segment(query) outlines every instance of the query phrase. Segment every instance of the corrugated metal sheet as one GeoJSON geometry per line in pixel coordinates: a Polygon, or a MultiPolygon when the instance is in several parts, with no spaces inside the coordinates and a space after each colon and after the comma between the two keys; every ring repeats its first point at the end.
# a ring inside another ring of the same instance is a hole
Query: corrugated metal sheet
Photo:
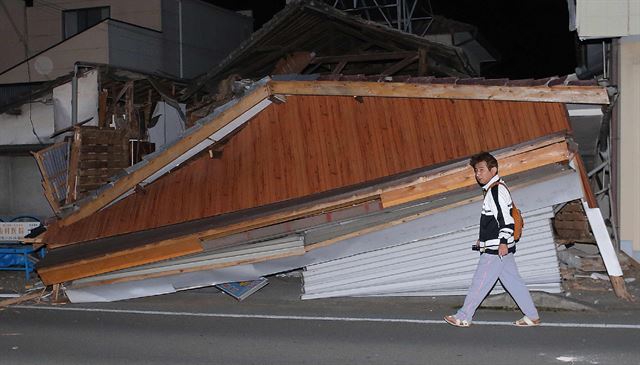
{"type": "MultiPolygon", "coordinates": [[[[470,249],[477,237],[478,225],[457,231],[425,238],[419,240],[326,262],[308,266],[304,274],[304,292],[303,299],[309,299],[344,296],[428,296],[464,294],[469,286],[478,260],[478,254],[470,249]]],[[[553,215],[552,207],[525,213],[526,230],[525,234],[517,246],[516,259],[521,275],[530,289],[556,293],[561,291],[558,263],[551,225],[549,220],[553,215]]],[[[502,287],[498,285],[494,288],[493,293],[503,292],[502,287]]]]}

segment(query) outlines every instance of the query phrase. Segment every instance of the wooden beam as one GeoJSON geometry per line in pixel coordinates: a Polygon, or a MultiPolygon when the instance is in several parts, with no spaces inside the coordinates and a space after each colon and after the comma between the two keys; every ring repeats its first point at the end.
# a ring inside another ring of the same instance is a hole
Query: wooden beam
{"type": "Polygon", "coordinates": [[[349,55],[316,57],[311,60],[311,64],[331,63],[350,62],[365,62],[372,61],[395,60],[401,60],[409,57],[413,57],[418,54],[414,51],[400,51],[398,52],[377,52],[354,54],[349,55]]]}
{"type": "MultiPolygon", "coordinates": [[[[470,186],[477,184],[472,170],[469,166],[425,177],[422,181],[413,185],[384,192],[381,196],[383,208],[387,208],[412,201],[426,198],[449,191],[470,186]]],[[[542,148],[506,157],[501,155],[496,156],[499,162],[499,170],[502,177],[522,172],[546,165],[559,162],[568,161],[570,154],[566,143],[557,143],[542,148]]]]}
{"type": "Polygon", "coordinates": [[[355,194],[347,198],[341,199],[334,201],[301,208],[291,211],[278,213],[222,227],[207,230],[199,232],[196,236],[204,241],[218,238],[233,234],[247,231],[300,218],[338,209],[378,199],[381,191],[379,190],[360,194],[355,194]]]}
{"type": "Polygon", "coordinates": [[[590,184],[584,164],[584,163],[579,153],[575,152],[573,160],[576,169],[580,176],[581,181],[584,194],[584,198],[587,203],[589,208],[598,208],[597,201],[590,184]]]}
{"type": "Polygon", "coordinates": [[[45,285],[50,285],[118,270],[186,255],[203,251],[200,241],[190,236],[174,239],[166,240],[146,245],[93,258],[85,259],[60,265],[42,268],[37,270],[40,277],[45,285]]]}
{"type": "Polygon", "coordinates": [[[427,75],[428,71],[428,49],[424,48],[420,48],[418,51],[419,59],[418,64],[419,62],[418,69],[418,76],[423,76],[427,75]]]}
{"type": "Polygon", "coordinates": [[[17,298],[5,299],[7,300],[0,301],[0,308],[3,308],[12,305],[19,304],[23,302],[41,298],[46,290],[39,290],[29,293],[25,294],[17,298]]]}
{"type": "Polygon", "coordinates": [[[415,214],[411,216],[398,219],[393,221],[370,227],[341,236],[312,244],[304,248],[308,251],[328,246],[340,241],[351,238],[357,237],[374,232],[375,232],[401,224],[409,222],[419,218],[431,215],[457,207],[472,203],[481,200],[482,196],[480,195],[440,207],[427,211],[415,214]]]}
{"type": "Polygon", "coordinates": [[[336,75],[342,72],[342,71],[347,64],[347,61],[342,61],[341,63],[340,61],[332,71],[332,74],[335,75],[336,75]]]}
{"type": "Polygon", "coordinates": [[[69,204],[75,201],[77,195],[76,188],[80,157],[80,152],[82,141],[81,127],[75,127],[72,141],[70,142],[71,144],[69,155],[69,161],[67,181],[67,188],[65,204],[69,204]]]}
{"type": "Polygon", "coordinates": [[[107,117],[107,113],[108,109],[107,104],[108,92],[109,91],[103,90],[99,92],[98,118],[98,126],[101,128],[105,128],[108,126],[107,117]]]}
{"type": "Polygon", "coordinates": [[[193,147],[240,116],[245,112],[266,98],[270,96],[269,90],[267,86],[262,86],[242,98],[237,104],[221,113],[213,120],[204,124],[202,128],[191,134],[185,137],[179,142],[169,147],[161,154],[136,171],[116,181],[112,187],[104,191],[93,200],[80,207],[80,209],[61,220],[56,223],[61,227],[74,223],[96,212],[133,188],[142,181],[179,157],[193,147]]]}
{"type": "Polygon", "coordinates": [[[421,84],[399,83],[360,82],[348,81],[271,81],[269,85],[273,93],[296,95],[321,95],[399,97],[487,100],[518,101],[549,102],[585,104],[610,104],[606,89],[602,87],[570,86],[556,86],[552,87],[542,86],[531,87],[515,86],[452,85],[448,84],[421,84]]]}
{"type": "Polygon", "coordinates": [[[408,57],[397,63],[388,68],[381,73],[382,75],[387,76],[393,75],[419,59],[419,55],[415,55],[408,57]]]}
{"type": "Polygon", "coordinates": [[[207,264],[181,269],[177,269],[144,274],[139,274],[126,277],[114,278],[91,282],[78,285],[74,285],[74,289],[99,285],[104,285],[155,278],[192,272],[208,270],[216,270],[241,265],[253,264],[273,260],[289,257],[305,255],[305,248],[301,247],[297,250],[292,250],[288,252],[275,254],[267,256],[237,260],[232,262],[226,262],[211,264],[207,264]]]}

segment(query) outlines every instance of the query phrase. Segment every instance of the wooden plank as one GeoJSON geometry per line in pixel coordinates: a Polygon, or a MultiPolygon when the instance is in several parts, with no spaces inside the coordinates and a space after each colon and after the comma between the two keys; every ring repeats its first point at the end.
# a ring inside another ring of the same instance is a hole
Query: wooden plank
{"type": "MultiPolygon", "coordinates": [[[[506,158],[552,145],[565,142],[565,138],[562,136],[554,136],[546,139],[534,142],[520,147],[516,149],[509,150],[499,154],[500,158],[506,158]]],[[[442,176],[468,170],[469,167],[466,162],[459,167],[446,169],[446,171],[440,171],[436,173],[432,173],[427,176],[423,176],[413,181],[385,189],[384,192],[387,192],[410,187],[427,181],[428,176],[442,176]]],[[[437,128],[433,132],[437,134],[437,128]]],[[[442,148],[442,149],[446,148],[446,144],[442,148]]],[[[438,137],[437,139],[442,139],[438,137]]]]}
{"type": "Polygon", "coordinates": [[[586,215],[582,212],[573,212],[569,211],[565,212],[564,209],[554,216],[556,221],[562,220],[575,221],[587,221],[587,219],[586,215]]]}
{"type": "Polygon", "coordinates": [[[583,221],[554,220],[554,227],[559,230],[576,230],[580,232],[585,232],[582,234],[589,234],[590,228],[589,224],[587,220],[583,221]]]}
{"type": "Polygon", "coordinates": [[[595,244],[595,241],[590,231],[578,230],[569,229],[569,230],[560,229],[556,228],[556,232],[558,237],[564,239],[587,239],[592,240],[595,244]]]}
{"type": "Polygon", "coordinates": [[[102,128],[106,127],[108,126],[107,115],[107,104],[108,92],[107,90],[103,90],[99,92],[98,118],[98,126],[102,128]]]}
{"type": "Polygon", "coordinates": [[[110,177],[122,171],[124,167],[114,167],[110,168],[86,168],[80,169],[79,176],[82,177],[110,177]]]}
{"type": "Polygon", "coordinates": [[[125,146],[119,145],[86,145],[83,140],[83,144],[80,150],[81,154],[96,153],[96,154],[103,153],[111,154],[112,153],[123,153],[129,150],[125,146]]]}
{"type": "Polygon", "coordinates": [[[76,127],[74,130],[73,139],[71,145],[69,160],[69,167],[67,181],[67,191],[65,203],[70,204],[75,201],[77,197],[76,192],[77,174],[79,167],[80,154],[80,150],[82,143],[81,127],[76,127]]]}
{"type": "Polygon", "coordinates": [[[409,65],[413,63],[419,59],[419,55],[415,55],[408,57],[398,62],[386,69],[380,74],[385,76],[392,75],[400,71],[409,65]]]}
{"type": "Polygon", "coordinates": [[[134,187],[142,181],[183,154],[209,136],[219,130],[238,117],[255,105],[270,96],[269,89],[265,86],[258,88],[243,98],[234,106],[222,112],[214,121],[207,123],[199,130],[185,137],[178,143],[168,148],[164,152],[136,171],[118,180],[111,189],[104,191],[95,199],[80,207],[80,209],[61,220],[57,221],[57,224],[62,227],[78,221],[94,213],[134,187]]]}
{"type": "Polygon", "coordinates": [[[583,161],[581,157],[578,153],[575,153],[573,160],[577,170],[580,175],[581,180],[584,194],[584,198],[587,203],[589,208],[598,208],[597,201],[595,195],[592,190],[583,161]]]}
{"type": "Polygon", "coordinates": [[[497,86],[428,84],[358,82],[338,81],[270,81],[269,86],[273,94],[306,95],[364,96],[428,98],[490,100],[547,102],[586,104],[609,104],[609,99],[605,88],[601,87],[567,86],[545,87],[497,86]]]}
{"type": "Polygon", "coordinates": [[[418,65],[418,76],[422,76],[427,75],[428,71],[428,49],[426,48],[420,48],[418,51],[419,56],[418,65]]]}
{"type": "Polygon", "coordinates": [[[457,207],[476,202],[481,200],[483,196],[478,196],[467,199],[424,212],[414,214],[414,215],[378,225],[370,227],[341,236],[320,242],[315,243],[304,247],[309,251],[328,246],[343,240],[356,237],[375,232],[401,224],[409,222],[419,218],[431,215],[457,207]]]}
{"type": "Polygon", "coordinates": [[[94,152],[90,153],[86,153],[81,156],[81,161],[117,161],[122,163],[122,161],[128,161],[128,152],[122,151],[116,151],[112,152],[106,152],[96,153],[94,152]]]}
{"type": "Polygon", "coordinates": [[[44,294],[44,290],[38,290],[40,291],[36,291],[29,293],[25,294],[17,298],[5,299],[7,300],[0,301],[0,308],[3,308],[12,305],[19,304],[23,302],[41,298],[44,294]]]}
{"type": "Polygon", "coordinates": [[[294,52],[293,54],[287,55],[282,58],[277,62],[271,75],[286,74],[298,74],[303,72],[313,58],[315,53],[309,52],[304,51],[302,52],[294,52]]]}
{"type": "Polygon", "coordinates": [[[143,246],[98,257],[46,268],[38,269],[38,273],[45,285],[50,285],[122,269],[195,253],[203,251],[200,241],[190,236],[183,238],[168,240],[143,246]]]}
{"type": "Polygon", "coordinates": [[[105,285],[133,281],[155,278],[192,272],[208,270],[217,270],[234,266],[252,264],[289,257],[300,256],[305,253],[304,247],[300,247],[300,249],[278,254],[254,258],[250,258],[229,262],[220,263],[197,266],[183,269],[171,270],[145,274],[134,275],[126,277],[97,281],[75,286],[74,289],[85,287],[100,285],[105,285]]]}
{"type": "Polygon", "coordinates": [[[311,60],[310,64],[337,63],[346,62],[344,63],[353,62],[367,62],[372,61],[395,60],[401,60],[406,58],[413,57],[417,55],[415,51],[401,51],[397,52],[375,52],[358,54],[335,56],[326,56],[316,57],[311,60]]]}
{"type": "Polygon", "coordinates": [[[231,225],[202,231],[194,235],[203,241],[207,240],[211,240],[232,234],[243,232],[304,217],[339,209],[362,203],[378,200],[380,191],[373,191],[367,193],[359,194],[355,194],[347,198],[306,207],[300,208],[292,211],[279,213],[246,221],[231,225]]]}
{"type": "MultiPolygon", "coordinates": [[[[394,206],[419,199],[423,199],[432,196],[449,191],[477,184],[471,167],[466,167],[442,173],[424,177],[422,181],[413,185],[385,192],[381,195],[382,203],[384,208],[394,206]]],[[[499,155],[496,156],[499,162],[500,174],[503,177],[550,164],[569,160],[569,152],[566,143],[558,143],[553,145],[507,157],[499,155]]]]}
{"type": "Polygon", "coordinates": [[[91,169],[119,169],[126,168],[126,159],[116,158],[118,159],[105,159],[101,160],[95,159],[82,159],[79,163],[80,169],[84,170],[91,169]]]}

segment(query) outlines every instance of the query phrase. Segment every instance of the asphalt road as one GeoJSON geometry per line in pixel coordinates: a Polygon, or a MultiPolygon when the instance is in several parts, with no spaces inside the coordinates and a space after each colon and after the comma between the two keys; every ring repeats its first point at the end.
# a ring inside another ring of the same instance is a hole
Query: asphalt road
{"type": "Polygon", "coordinates": [[[416,299],[352,299],[302,302],[286,296],[256,296],[238,304],[221,293],[185,293],[123,302],[77,306],[24,305],[0,311],[0,364],[378,364],[639,364],[640,317],[633,312],[617,313],[579,313],[543,312],[544,325],[536,328],[516,328],[508,324],[519,316],[515,311],[480,310],[472,328],[460,329],[446,325],[440,318],[451,309],[439,301],[426,302],[416,299]]]}

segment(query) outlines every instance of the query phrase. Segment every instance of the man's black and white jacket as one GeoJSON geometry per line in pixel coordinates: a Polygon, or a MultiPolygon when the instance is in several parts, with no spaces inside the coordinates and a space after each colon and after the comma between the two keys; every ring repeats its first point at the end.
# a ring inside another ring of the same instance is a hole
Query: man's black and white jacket
{"type": "Polygon", "coordinates": [[[512,205],[512,199],[508,189],[502,184],[504,183],[497,174],[483,187],[484,198],[480,222],[479,243],[481,251],[491,254],[498,254],[499,243],[506,243],[510,253],[515,252],[515,242],[513,237],[514,225],[514,221],[510,212],[512,205]],[[494,186],[488,191],[491,186],[498,181],[501,183],[494,186]]]}

